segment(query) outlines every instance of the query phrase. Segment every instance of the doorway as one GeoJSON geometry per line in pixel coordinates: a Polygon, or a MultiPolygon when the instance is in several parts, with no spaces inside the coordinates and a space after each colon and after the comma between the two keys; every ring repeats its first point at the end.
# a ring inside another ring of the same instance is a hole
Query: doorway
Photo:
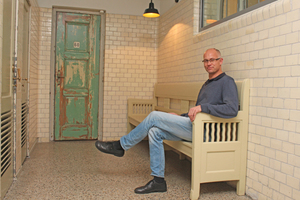
{"type": "Polygon", "coordinates": [[[63,8],[53,8],[53,22],[55,26],[52,32],[56,37],[52,39],[53,45],[52,76],[51,84],[53,88],[51,91],[53,103],[53,128],[51,132],[51,139],[56,141],[65,140],[88,140],[102,138],[103,82],[104,39],[104,18],[105,16],[103,11],[97,12],[72,10],[63,8]]]}

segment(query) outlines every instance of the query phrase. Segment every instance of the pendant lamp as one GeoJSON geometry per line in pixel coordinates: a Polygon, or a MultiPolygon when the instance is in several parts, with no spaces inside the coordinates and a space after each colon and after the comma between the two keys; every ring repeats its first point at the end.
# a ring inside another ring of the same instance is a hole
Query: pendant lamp
{"type": "Polygon", "coordinates": [[[145,10],[144,14],[142,15],[145,17],[152,18],[159,17],[160,15],[157,9],[154,8],[154,3],[152,3],[152,0],[151,1],[149,4],[149,8],[145,10]]]}

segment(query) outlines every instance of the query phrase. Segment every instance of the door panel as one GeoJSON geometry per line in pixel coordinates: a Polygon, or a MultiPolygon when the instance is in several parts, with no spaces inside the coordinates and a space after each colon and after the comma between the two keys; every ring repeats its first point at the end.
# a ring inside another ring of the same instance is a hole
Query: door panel
{"type": "Polygon", "coordinates": [[[93,15],[57,12],[56,48],[56,68],[55,72],[56,76],[55,87],[55,140],[67,140],[90,139],[96,139],[98,134],[98,123],[99,67],[100,21],[100,16],[93,15]]]}
{"type": "Polygon", "coordinates": [[[13,131],[12,127],[13,121],[13,114],[12,107],[13,101],[12,70],[14,59],[13,60],[14,52],[14,35],[15,10],[15,6],[14,1],[10,0],[3,0],[3,25],[2,52],[2,72],[1,77],[2,75],[1,106],[1,145],[1,181],[0,185],[1,189],[1,198],[2,200],[13,181],[13,131]]]}
{"type": "Polygon", "coordinates": [[[3,3],[3,39],[2,46],[3,44],[2,51],[2,80],[1,103],[1,112],[4,113],[11,110],[12,108],[12,70],[14,59],[13,61],[14,45],[14,23],[13,19],[14,19],[13,13],[14,15],[13,9],[14,1],[10,0],[4,0],[3,3]]]}

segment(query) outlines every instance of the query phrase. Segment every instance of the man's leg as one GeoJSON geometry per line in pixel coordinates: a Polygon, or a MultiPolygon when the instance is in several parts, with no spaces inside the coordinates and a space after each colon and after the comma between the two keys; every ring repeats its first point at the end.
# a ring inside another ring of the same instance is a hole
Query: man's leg
{"type": "MultiPolygon", "coordinates": [[[[156,127],[165,132],[178,137],[185,140],[190,141],[192,140],[192,124],[188,118],[174,115],[163,112],[157,111],[153,111],[134,129],[129,133],[121,138],[120,142],[124,150],[128,150],[129,149],[138,143],[146,137],[152,127],[156,127]]],[[[168,140],[172,140],[171,136],[166,135],[163,137],[170,137],[170,139],[166,138],[164,139],[168,140]]]]}
{"type": "Polygon", "coordinates": [[[148,123],[156,120],[151,116],[152,111],[140,124],[129,133],[121,138],[119,141],[110,142],[106,142],[96,141],[95,145],[97,149],[104,153],[112,154],[116,156],[121,157],[124,155],[124,150],[128,150],[132,147],[137,144],[141,141],[147,136],[149,129],[152,123],[148,123]]]}
{"type": "MultiPolygon", "coordinates": [[[[112,142],[103,142],[97,141],[96,146],[99,150],[105,153],[110,153],[119,156],[121,150],[117,149],[121,145],[123,151],[129,149],[138,143],[142,140],[149,134],[150,161],[151,168],[154,179],[146,184],[146,185],[135,189],[135,193],[142,193],[140,194],[155,192],[162,192],[166,191],[166,184],[164,180],[164,172],[165,164],[164,155],[163,140],[183,140],[192,141],[192,124],[188,118],[157,111],[153,111],[148,115],[142,123],[141,123],[127,135],[123,136],[120,141],[112,142]],[[158,178],[162,178],[162,183],[157,182],[158,178]]],[[[124,151],[122,155],[123,157],[124,151]]]]}
{"type": "Polygon", "coordinates": [[[150,158],[150,167],[152,171],[151,175],[153,175],[154,179],[149,182],[144,186],[139,187],[135,189],[135,193],[142,194],[156,192],[163,192],[167,191],[167,185],[165,179],[164,181],[165,163],[165,154],[164,150],[163,141],[165,139],[176,141],[182,140],[182,139],[172,134],[165,131],[163,131],[159,128],[155,127],[152,127],[149,131],[148,136],[149,140],[150,158]]]}
{"type": "MultiPolygon", "coordinates": [[[[165,155],[163,141],[164,140],[179,141],[183,139],[173,134],[162,130],[156,127],[152,127],[154,128],[151,128],[148,134],[149,141],[150,159],[150,166],[152,171],[151,175],[153,176],[160,177],[164,178],[165,164],[165,155]]],[[[191,135],[191,132],[187,132],[186,135],[191,135]]]]}
{"type": "Polygon", "coordinates": [[[150,166],[152,171],[151,175],[155,178],[149,182],[144,186],[136,188],[135,193],[143,194],[147,193],[158,192],[163,192],[167,191],[167,187],[166,183],[164,179],[165,163],[165,155],[163,143],[163,140],[167,140],[178,141],[184,139],[190,141],[192,140],[192,124],[188,118],[172,115],[166,113],[156,112],[152,112],[150,118],[146,120],[156,119],[152,122],[147,122],[153,125],[148,131],[149,146],[150,152],[150,166]]]}
{"type": "MultiPolygon", "coordinates": [[[[110,142],[103,142],[97,141],[96,146],[99,150],[105,153],[109,153],[119,157],[123,156],[125,150],[129,149],[138,143],[146,137],[149,133],[153,136],[150,136],[150,151],[157,149],[160,155],[164,154],[162,140],[178,140],[182,139],[188,141],[192,141],[192,124],[188,117],[183,117],[166,113],[165,112],[153,111],[134,129],[129,133],[121,138],[120,141],[110,142]],[[161,137],[158,139],[153,139],[161,137]],[[154,129],[153,128],[158,128],[154,129]]],[[[155,173],[152,175],[158,176],[162,176],[161,173],[155,173]]]]}
{"type": "Polygon", "coordinates": [[[141,141],[147,136],[148,132],[152,125],[152,121],[153,122],[157,121],[152,113],[157,112],[155,111],[149,114],[140,124],[129,133],[121,138],[119,141],[110,142],[106,142],[96,141],[95,145],[97,149],[104,153],[112,154],[116,156],[121,157],[124,155],[124,150],[128,150],[135,145],[141,141]]]}

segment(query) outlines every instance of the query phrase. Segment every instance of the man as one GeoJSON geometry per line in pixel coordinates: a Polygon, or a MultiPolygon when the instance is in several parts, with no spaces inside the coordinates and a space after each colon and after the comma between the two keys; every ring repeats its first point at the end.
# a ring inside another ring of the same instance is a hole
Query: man
{"type": "Polygon", "coordinates": [[[167,192],[167,186],[164,177],[165,162],[164,153],[163,140],[170,140],[177,141],[181,140],[192,141],[192,125],[197,113],[202,112],[210,114],[218,117],[227,118],[231,118],[236,116],[238,111],[238,98],[237,89],[234,80],[222,72],[222,67],[223,59],[219,50],[215,49],[208,49],[203,56],[203,60],[204,66],[209,76],[209,78],[202,87],[199,93],[196,106],[190,109],[188,113],[183,114],[180,116],[174,113],[167,113],[156,111],[151,112],[138,126],[129,133],[121,138],[119,141],[107,142],[96,141],[96,148],[102,152],[114,155],[120,157],[124,156],[124,151],[129,149],[141,141],[148,135],[149,140],[150,158],[150,167],[152,171],[151,175],[155,178],[150,181],[144,186],[139,187],[135,189],[135,193],[142,194],[156,192],[167,192]]]}

